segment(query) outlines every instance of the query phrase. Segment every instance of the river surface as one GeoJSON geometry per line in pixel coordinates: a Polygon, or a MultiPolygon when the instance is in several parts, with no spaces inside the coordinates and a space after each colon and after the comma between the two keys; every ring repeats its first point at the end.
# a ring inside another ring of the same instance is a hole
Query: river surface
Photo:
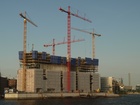
{"type": "Polygon", "coordinates": [[[34,100],[7,100],[1,99],[0,101],[0,105],[140,105],[140,95],[125,95],[127,96],[123,96],[112,98],[55,98],[51,99],[49,98],[50,99],[34,100]]]}

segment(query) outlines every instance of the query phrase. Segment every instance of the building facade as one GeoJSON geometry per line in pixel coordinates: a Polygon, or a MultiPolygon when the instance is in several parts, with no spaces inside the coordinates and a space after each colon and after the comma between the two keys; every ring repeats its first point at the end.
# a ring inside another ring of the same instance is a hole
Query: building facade
{"type": "Polygon", "coordinates": [[[4,95],[4,88],[7,88],[8,86],[8,81],[6,77],[0,77],[0,96],[4,95]]]}

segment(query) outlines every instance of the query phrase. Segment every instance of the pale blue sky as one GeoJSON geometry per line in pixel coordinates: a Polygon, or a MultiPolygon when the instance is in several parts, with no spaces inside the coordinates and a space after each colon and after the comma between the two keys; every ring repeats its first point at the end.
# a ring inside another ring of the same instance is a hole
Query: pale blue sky
{"type": "MultiPolygon", "coordinates": [[[[113,76],[118,78],[123,77],[125,84],[128,85],[128,73],[131,73],[131,82],[133,86],[140,83],[140,46],[139,48],[140,42],[140,0],[1,0],[0,3],[0,69],[3,76],[8,76],[15,77],[18,69],[19,69],[18,51],[23,50],[23,19],[18,14],[25,11],[28,13],[28,17],[39,26],[37,28],[28,23],[27,28],[27,38],[28,42],[27,50],[30,51],[31,49],[31,45],[34,44],[36,50],[41,51],[45,51],[52,54],[52,47],[48,48],[44,48],[42,45],[51,43],[53,38],[55,38],[57,42],[63,41],[63,38],[67,36],[67,14],[62,12],[58,10],[60,6],[65,9],[70,5],[71,7],[71,11],[76,13],[77,9],[83,17],[85,13],[88,19],[92,20],[92,24],[75,17],[71,17],[71,23],[72,27],[75,27],[89,31],[93,32],[93,28],[96,33],[102,34],[102,36],[95,39],[96,43],[96,58],[99,58],[100,61],[99,72],[102,76],[113,76]]],[[[72,57],[91,57],[91,36],[85,33],[79,32],[72,30],[72,34],[71,37],[76,39],[83,38],[87,41],[72,44],[72,57]]],[[[56,46],[56,55],[67,56],[67,49],[66,45],[56,46]]]]}

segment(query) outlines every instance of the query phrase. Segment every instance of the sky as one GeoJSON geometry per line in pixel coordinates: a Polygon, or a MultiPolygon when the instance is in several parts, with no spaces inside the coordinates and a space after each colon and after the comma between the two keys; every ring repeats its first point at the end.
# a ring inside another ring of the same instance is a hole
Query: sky
{"type": "MultiPolygon", "coordinates": [[[[131,85],[135,86],[136,84],[140,84],[140,45],[140,8],[140,0],[1,0],[0,3],[0,65],[0,70],[3,76],[11,77],[16,77],[17,71],[20,67],[19,65],[18,52],[23,50],[23,19],[18,15],[21,13],[27,12],[27,18],[28,18],[38,25],[38,27],[34,27],[31,23],[27,23],[27,51],[29,52],[32,48],[32,44],[34,44],[34,50],[38,50],[40,52],[45,51],[50,54],[52,54],[52,47],[46,48],[42,46],[45,44],[51,44],[54,37],[56,42],[61,42],[67,38],[67,14],[59,10],[60,7],[67,10],[69,5],[71,8],[71,12],[76,13],[78,12],[79,15],[88,19],[92,21],[92,23],[85,21],[71,15],[71,26],[77,28],[85,30],[90,32],[94,32],[103,36],[99,37],[95,37],[95,57],[99,59],[99,72],[102,77],[111,76],[118,78],[123,78],[125,85],[128,85],[128,73],[132,74],[131,75],[131,85]]],[[[71,44],[71,57],[81,57],[83,58],[88,57],[92,57],[92,38],[90,34],[85,33],[71,30],[71,39],[85,39],[85,41],[71,44]]],[[[67,45],[60,45],[55,47],[55,54],[62,56],[67,56],[67,45]]]]}

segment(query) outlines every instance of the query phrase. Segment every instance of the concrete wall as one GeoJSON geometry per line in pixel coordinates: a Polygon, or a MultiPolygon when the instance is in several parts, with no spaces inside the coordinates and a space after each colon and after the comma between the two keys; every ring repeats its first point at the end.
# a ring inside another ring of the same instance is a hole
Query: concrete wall
{"type": "MultiPolygon", "coordinates": [[[[76,72],[70,72],[70,90],[71,92],[75,92],[76,90],[76,72]]],[[[67,72],[63,72],[63,89],[64,87],[63,91],[66,92],[67,90],[67,72]]]]}
{"type": "Polygon", "coordinates": [[[78,89],[82,92],[90,92],[90,73],[88,72],[78,72],[78,89]]]}
{"type": "MultiPolygon", "coordinates": [[[[26,92],[33,92],[42,91],[46,91],[46,90],[45,86],[46,82],[47,81],[43,80],[43,69],[26,69],[26,92]]],[[[22,85],[23,81],[22,79],[23,77],[23,71],[21,68],[19,71],[18,69],[17,80],[17,90],[19,91],[23,91],[22,87],[23,83],[22,85]]]]}
{"type": "MultiPolygon", "coordinates": [[[[66,66],[62,65],[62,66],[55,65],[55,67],[52,66],[54,65],[49,65],[44,67],[47,69],[27,69],[26,72],[26,92],[45,92],[51,91],[54,92],[61,92],[61,89],[63,89],[63,92],[67,92],[67,75],[66,66]],[[61,74],[62,72],[62,76],[61,78],[61,74]],[[55,70],[52,69],[56,68],[55,69],[55,70]]],[[[82,92],[90,92],[90,90],[92,86],[92,91],[100,88],[100,84],[99,74],[88,72],[78,72],[76,77],[76,71],[75,73],[74,71],[70,73],[70,77],[71,81],[70,86],[71,86],[70,89],[71,92],[77,92],[75,91],[80,90],[82,92]],[[91,87],[90,81],[91,83],[90,76],[91,75],[93,75],[92,85],[91,87]],[[75,88],[78,87],[77,89],[75,88]]],[[[21,69],[19,71],[18,69],[17,83],[17,87],[18,91],[23,91],[22,86],[22,80],[23,76],[22,75],[23,73],[21,69]]]]}
{"type": "Polygon", "coordinates": [[[93,74],[92,87],[93,92],[95,90],[99,90],[100,88],[100,77],[99,73],[93,73],[92,76],[93,74]]]}
{"type": "Polygon", "coordinates": [[[41,69],[27,69],[27,70],[26,74],[27,72],[26,77],[26,92],[35,92],[44,91],[45,90],[44,87],[45,81],[43,81],[43,70],[41,69]]]}
{"type": "Polygon", "coordinates": [[[51,91],[54,92],[61,92],[61,71],[54,71],[50,70],[52,71],[47,71],[47,75],[46,73],[47,79],[46,84],[47,90],[51,92],[51,91]]]}
{"type": "Polygon", "coordinates": [[[35,93],[31,94],[33,93],[29,94],[28,92],[28,94],[24,93],[21,94],[17,93],[13,93],[11,94],[5,94],[5,99],[36,99],[34,98],[38,99],[36,98],[42,98],[42,95],[40,94],[35,93]]]}
{"type": "Polygon", "coordinates": [[[23,83],[22,85],[23,81],[22,79],[23,77],[23,73],[22,69],[19,69],[17,72],[17,90],[22,91],[23,91],[23,87],[22,89],[23,85],[22,87],[23,83]]]}
{"type": "Polygon", "coordinates": [[[66,65],[62,65],[52,64],[40,64],[40,68],[43,69],[45,69],[47,71],[53,70],[54,71],[67,71],[67,66],[66,65]]]}

